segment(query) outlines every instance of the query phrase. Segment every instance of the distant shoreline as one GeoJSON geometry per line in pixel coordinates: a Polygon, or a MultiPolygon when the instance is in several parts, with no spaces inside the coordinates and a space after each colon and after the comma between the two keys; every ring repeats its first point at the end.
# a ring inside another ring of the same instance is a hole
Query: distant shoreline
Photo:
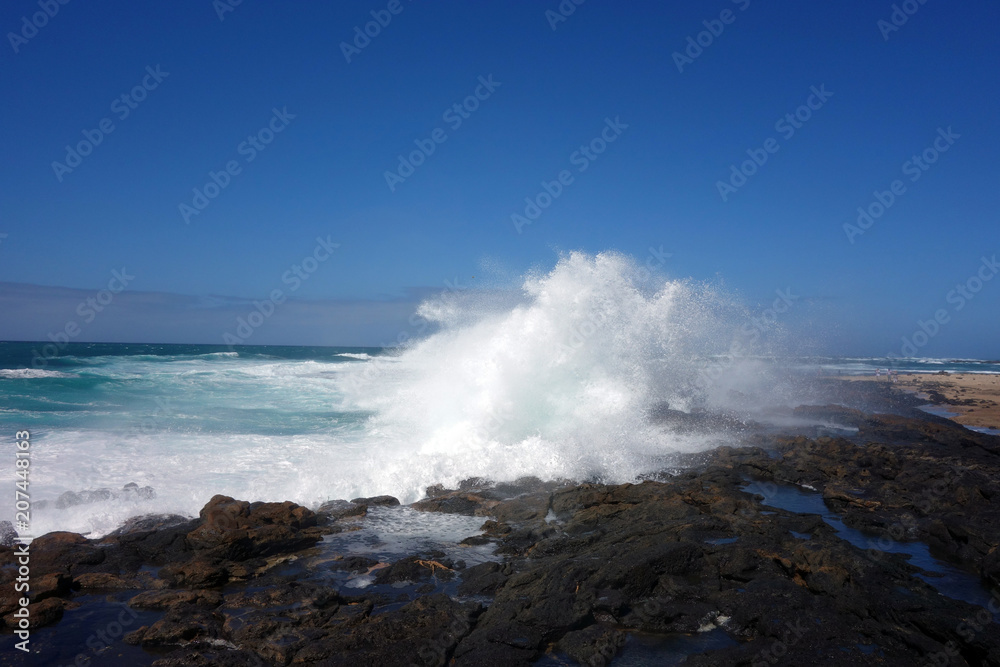
{"type": "Polygon", "coordinates": [[[930,403],[946,407],[956,415],[950,419],[970,427],[1000,429],[1000,375],[991,373],[972,373],[938,372],[934,373],[899,373],[897,382],[890,385],[885,375],[843,376],[838,379],[866,382],[880,382],[926,399],[930,403]]]}

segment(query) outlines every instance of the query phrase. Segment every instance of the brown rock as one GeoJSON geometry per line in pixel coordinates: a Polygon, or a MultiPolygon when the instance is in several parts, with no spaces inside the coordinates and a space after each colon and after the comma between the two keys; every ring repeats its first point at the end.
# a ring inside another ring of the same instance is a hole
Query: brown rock
{"type": "Polygon", "coordinates": [[[90,541],[78,534],[67,532],[52,532],[33,540],[30,548],[32,572],[33,576],[56,572],[69,573],[81,566],[89,566],[101,564],[106,558],[105,551],[93,545],[90,541]]]}
{"type": "MultiPolygon", "coordinates": [[[[29,628],[33,629],[45,626],[58,621],[62,618],[64,607],[62,599],[52,597],[32,604],[27,607],[29,616],[29,628]]],[[[11,613],[4,617],[5,624],[10,628],[18,628],[20,619],[16,617],[11,613]]]]}
{"type": "Polygon", "coordinates": [[[462,491],[456,491],[447,494],[421,500],[410,505],[413,509],[430,512],[438,512],[471,516],[479,515],[484,516],[488,514],[491,509],[497,505],[500,501],[484,498],[481,494],[462,491]]]}
{"type": "Polygon", "coordinates": [[[214,608],[220,605],[223,600],[222,594],[216,591],[200,589],[180,590],[148,591],[137,595],[130,599],[128,603],[130,607],[137,609],[166,609],[182,605],[190,605],[214,608]]]}
{"type": "Polygon", "coordinates": [[[237,501],[227,496],[215,495],[200,512],[201,525],[188,533],[187,540],[192,549],[209,549],[220,546],[224,543],[231,543],[246,538],[246,519],[249,515],[249,503],[245,501],[237,501]]]}
{"type": "Polygon", "coordinates": [[[168,610],[164,617],[148,627],[144,626],[125,636],[125,642],[133,644],[140,644],[145,647],[154,646],[166,646],[186,643],[198,639],[214,639],[220,636],[222,628],[222,617],[213,612],[195,608],[175,607],[168,610]]]}
{"type": "Polygon", "coordinates": [[[368,506],[399,506],[400,504],[399,500],[393,496],[385,495],[362,498],[356,498],[351,500],[352,503],[365,505],[368,506]]]}
{"type": "Polygon", "coordinates": [[[216,559],[198,557],[186,562],[164,566],[160,572],[160,577],[175,586],[185,586],[197,588],[220,586],[226,583],[229,577],[226,567],[216,559]]]}
{"type": "Polygon", "coordinates": [[[30,588],[31,598],[33,602],[39,602],[51,597],[61,597],[69,595],[72,581],[68,575],[61,573],[53,573],[36,578],[32,577],[30,584],[30,588]]]}
{"type": "Polygon", "coordinates": [[[342,519],[365,516],[367,513],[368,506],[363,504],[359,504],[344,500],[332,500],[324,503],[317,509],[317,513],[328,516],[331,520],[336,521],[342,519]]]}
{"type": "Polygon", "coordinates": [[[152,583],[147,581],[142,581],[133,576],[122,576],[114,574],[104,573],[84,573],[73,578],[73,587],[80,589],[111,589],[120,590],[141,589],[152,583]]]}

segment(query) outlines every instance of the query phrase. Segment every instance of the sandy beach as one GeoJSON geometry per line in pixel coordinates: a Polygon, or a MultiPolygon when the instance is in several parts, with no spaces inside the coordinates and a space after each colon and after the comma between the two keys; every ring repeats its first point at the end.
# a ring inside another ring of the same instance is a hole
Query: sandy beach
{"type": "MultiPolygon", "coordinates": [[[[894,386],[922,397],[926,397],[929,402],[939,405],[958,415],[953,420],[967,426],[1000,429],[1000,375],[991,374],[947,373],[945,374],[900,374],[894,386]]],[[[849,376],[842,379],[862,381],[888,383],[884,375],[880,377],[868,376],[849,376]]]]}

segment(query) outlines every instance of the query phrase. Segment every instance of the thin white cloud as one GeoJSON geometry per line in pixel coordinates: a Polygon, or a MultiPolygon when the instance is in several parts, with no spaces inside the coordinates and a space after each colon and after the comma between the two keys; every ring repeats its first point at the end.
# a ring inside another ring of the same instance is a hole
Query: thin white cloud
{"type": "MultiPolygon", "coordinates": [[[[257,300],[216,295],[196,296],[169,293],[126,290],[114,294],[71,288],[0,282],[0,340],[50,340],[63,334],[73,342],[145,342],[222,344],[225,332],[236,334],[240,317],[246,323],[254,313],[271,311],[264,296],[257,300]]],[[[290,298],[275,306],[269,316],[253,315],[253,323],[261,322],[244,341],[251,345],[380,345],[395,341],[399,333],[409,329],[408,320],[423,297],[434,290],[413,288],[404,296],[375,300],[296,300],[290,298]]]]}

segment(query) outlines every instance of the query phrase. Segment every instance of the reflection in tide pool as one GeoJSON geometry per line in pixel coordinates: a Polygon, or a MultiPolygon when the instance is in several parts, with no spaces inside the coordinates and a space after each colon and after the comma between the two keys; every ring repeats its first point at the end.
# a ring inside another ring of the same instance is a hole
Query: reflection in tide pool
{"type": "MultiPolygon", "coordinates": [[[[764,497],[763,504],[796,513],[820,515],[826,523],[835,529],[840,537],[862,550],[872,550],[909,555],[909,563],[925,571],[917,576],[931,585],[944,596],[984,607],[989,603],[990,594],[983,586],[979,577],[934,557],[930,552],[928,545],[922,542],[898,542],[879,535],[870,535],[845,525],[839,515],[827,509],[821,493],[805,491],[792,485],[771,485],[764,497]]],[[[762,494],[760,485],[747,484],[742,490],[762,494]]]]}

